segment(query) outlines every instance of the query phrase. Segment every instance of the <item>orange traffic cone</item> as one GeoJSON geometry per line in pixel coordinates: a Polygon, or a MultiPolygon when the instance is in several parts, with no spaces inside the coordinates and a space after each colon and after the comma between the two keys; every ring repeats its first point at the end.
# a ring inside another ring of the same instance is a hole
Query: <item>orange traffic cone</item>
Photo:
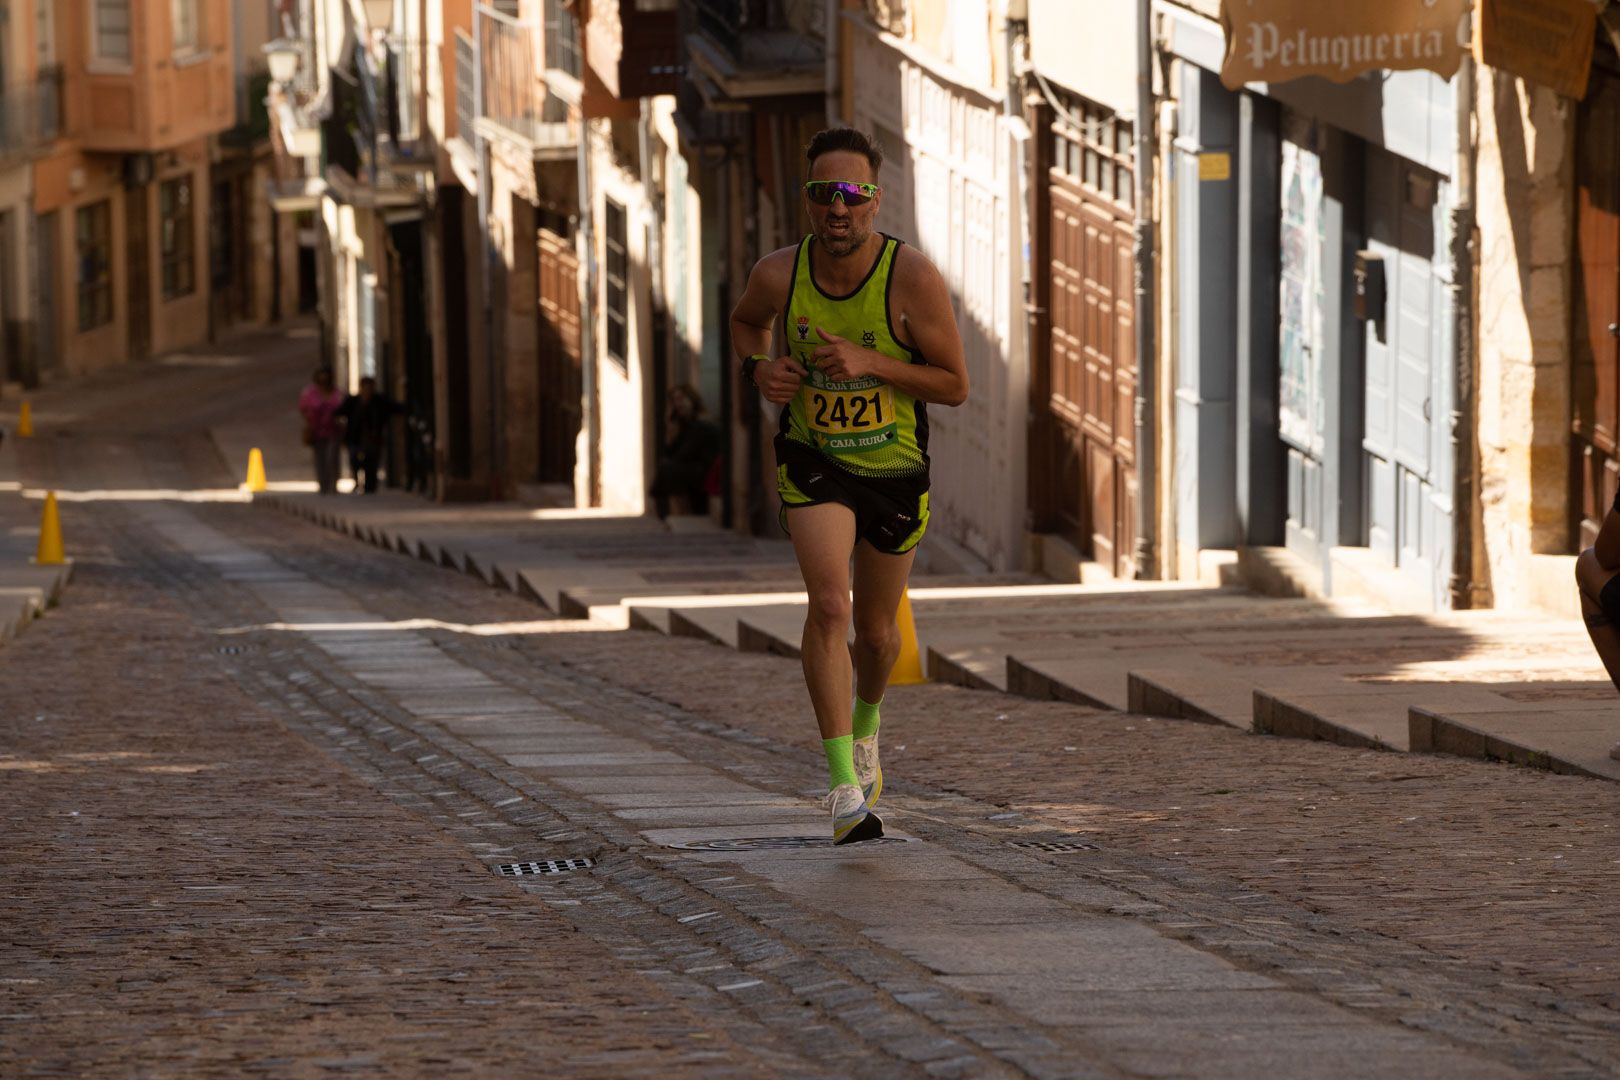
{"type": "Polygon", "coordinates": [[[61,565],[66,562],[57,499],[54,492],[49,492],[45,500],[36,555],[34,562],[39,565],[61,565]]]}
{"type": "Polygon", "coordinates": [[[889,686],[917,685],[929,681],[923,670],[913,615],[908,592],[903,592],[897,614],[897,621],[901,639],[901,651],[889,679],[889,686]]]}
{"type": "Polygon", "coordinates": [[[246,477],[243,487],[249,492],[262,492],[267,490],[267,484],[262,454],[259,448],[255,447],[250,450],[246,477]]]}
{"type": "Polygon", "coordinates": [[[23,399],[20,404],[16,433],[17,437],[32,437],[34,433],[30,404],[27,399],[23,399]]]}

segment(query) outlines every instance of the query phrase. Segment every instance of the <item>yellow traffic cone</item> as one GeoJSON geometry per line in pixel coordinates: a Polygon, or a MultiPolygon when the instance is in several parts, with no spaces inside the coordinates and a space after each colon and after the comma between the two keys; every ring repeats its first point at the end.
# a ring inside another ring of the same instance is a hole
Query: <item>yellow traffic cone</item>
{"type": "Polygon", "coordinates": [[[267,484],[262,454],[260,448],[254,447],[250,451],[245,482],[243,486],[248,492],[261,492],[267,490],[267,484]]]}
{"type": "Polygon", "coordinates": [[[30,404],[27,399],[23,399],[20,404],[16,433],[17,437],[30,437],[34,435],[30,404]]]}
{"type": "Polygon", "coordinates": [[[50,491],[46,497],[42,517],[36,556],[34,562],[39,565],[61,565],[66,562],[56,494],[50,491]]]}
{"type": "Polygon", "coordinates": [[[901,639],[901,651],[889,679],[889,686],[917,685],[929,681],[922,667],[914,620],[908,592],[903,592],[897,614],[897,621],[901,639]]]}

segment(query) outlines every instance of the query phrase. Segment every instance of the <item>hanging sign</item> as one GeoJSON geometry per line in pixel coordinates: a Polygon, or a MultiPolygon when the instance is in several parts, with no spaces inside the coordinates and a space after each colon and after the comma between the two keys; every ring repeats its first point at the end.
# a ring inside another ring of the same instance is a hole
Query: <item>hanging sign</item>
{"type": "Polygon", "coordinates": [[[1222,21],[1227,46],[1220,79],[1231,90],[1250,82],[1282,82],[1305,76],[1318,76],[1344,83],[1369,70],[1429,70],[1449,79],[1457,71],[1470,39],[1470,0],[1361,0],[1349,3],[1301,2],[1297,0],[1222,0],[1222,21]]]}
{"type": "Polygon", "coordinates": [[[1477,52],[1480,62],[1538,83],[1577,100],[1585,96],[1592,60],[1598,11],[1592,0],[1482,0],[1477,52]]]}

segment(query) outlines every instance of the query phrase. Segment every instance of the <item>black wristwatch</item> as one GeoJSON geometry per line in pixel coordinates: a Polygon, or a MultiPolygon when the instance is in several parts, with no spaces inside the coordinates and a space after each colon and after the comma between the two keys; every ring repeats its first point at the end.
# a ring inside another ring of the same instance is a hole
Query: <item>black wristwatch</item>
{"type": "Polygon", "coordinates": [[[759,364],[767,362],[772,358],[764,354],[753,354],[743,359],[741,367],[741,373],[744,380],[751,383],[754,381],[754,373],[759,364]]]}

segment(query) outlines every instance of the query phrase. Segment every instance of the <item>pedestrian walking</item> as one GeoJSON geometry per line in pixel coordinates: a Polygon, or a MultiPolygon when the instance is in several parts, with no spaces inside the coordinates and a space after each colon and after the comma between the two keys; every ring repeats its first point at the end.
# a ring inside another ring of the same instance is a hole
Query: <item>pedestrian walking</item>
{"type": "Polygon", "coordinates": [[[706,417],[704,404],[696,388],[682,384],[670,390],[665,445],[659,456],[650,492],[658,519],[663,522],[669,516],[671,496],[684,496],[688,514],[708,514],[709,482],[721,451],[721,433],[719,427],[706,417]]]}
{"type": "Polygon", "coordinates": [[[312,450],[319,493],[324,495],[336,493],[341,467],[341,437],[339,411],[344,401],[344,394],[335,388],[332,369],[323,367],[315,371],[311,382],[301,392],[298,407],[303,420],[303,443],[312,450]]]}
{"type": "Polygon", "coordinates": [[[842,845],[882,836],[882,821],[871,811],[883,787],[878,751],[879,707],[900,648],[897,611],[929,514],[928,404],[960,405],[969,393],[966,365],[949,292],[939,271],[924,254],[873,228],[881,202],[881,149],[868,134],[843,126],[816,133],[806,148],[809,177],[802,194],[812,231],[798,244],[772,252],[757,263],[730,320],[742,373],[767,400],[783,406],[775,448],[783,527],[790,535],[809,599],[801,659],[828,766],[833,841],[842,845]],[[772,357],[772,329],[781,312],[787,352],[772,357]],[[853,673],[847,639],[854,620],[853,673]]]}
{"type": "Polygon", "coordinates": [[[391,398],[378,391],[375,378],[367,376],[360,380],[358,392],[347,397],[339,409],[344,425],[344,441],[349,453],[351,473],[355,479],[355,493],[375,494],[378,487],[378,469],[393,417],[399,410],[391,398]]]}

